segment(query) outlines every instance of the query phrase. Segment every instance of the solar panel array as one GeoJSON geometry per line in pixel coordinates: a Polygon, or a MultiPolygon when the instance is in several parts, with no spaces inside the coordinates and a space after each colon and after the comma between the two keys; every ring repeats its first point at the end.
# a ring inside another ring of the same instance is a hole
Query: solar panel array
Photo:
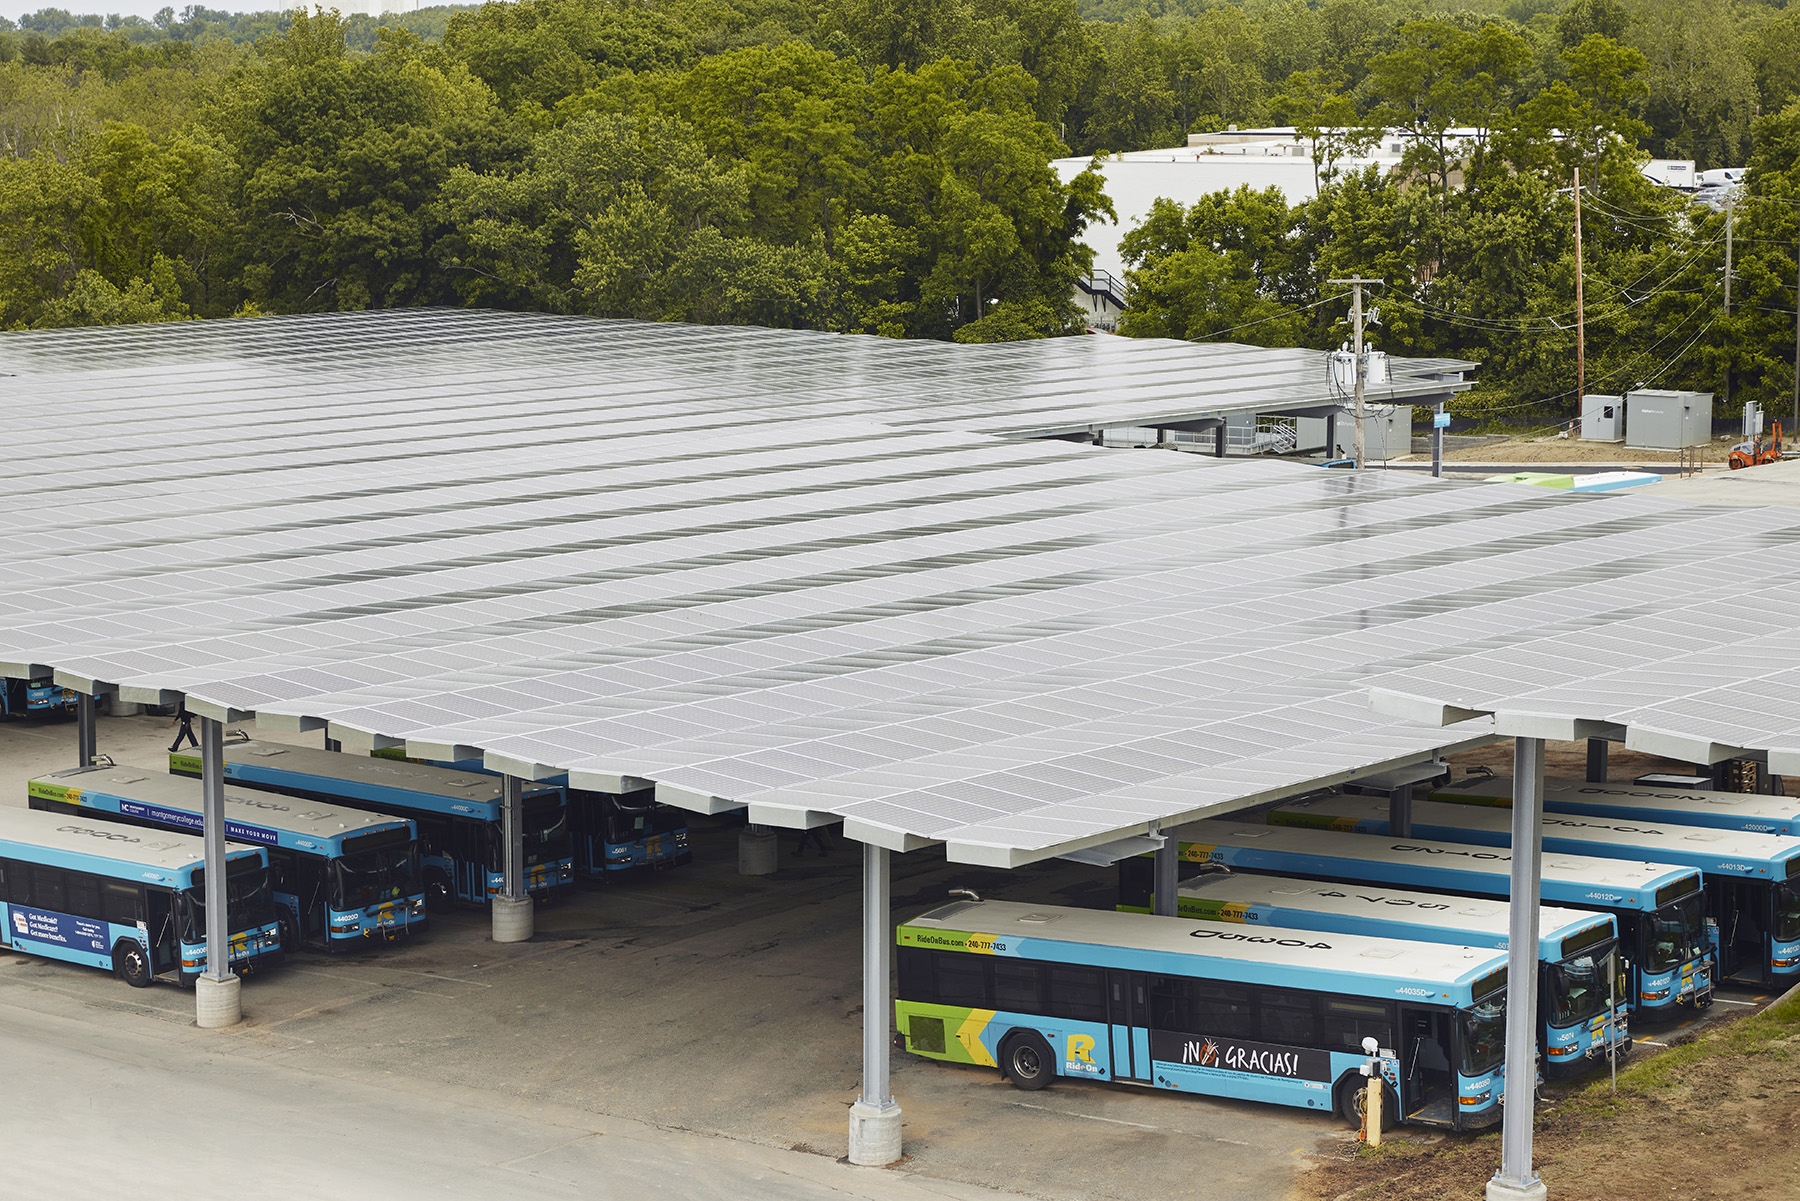
{"type": "Polygon", "coordinates": [[[1631,610],[1691,591],[1695,579],[1794,544],[1800,513],[1715,509],[1488,485],[993,436],[1169,413],[1172,364],[1223,362],[1254,381],[1257,351],[1088,337],[994,348],[486,313],[409,311],[0,336],[0,385],[16,443],[0,509],[0,665],[15,675],[46,664],[68,682],[117,685],[127,700],[186,694],[195,710],[330,731],[354,746],[402,744],[423,755],[483,753],[495,767],[606,788],[653,781],[662,797],[698,809],[747,804],[752,820],[788,825],[843,819],[848,836],[902,849],[939,841],[959,861],[1017,864],[1399,764],[1490,734],[1485,718],[1446,729],[1376,715],[1366,702],[1369,681],[1592,628],[1597,596],[1631,610]]]}

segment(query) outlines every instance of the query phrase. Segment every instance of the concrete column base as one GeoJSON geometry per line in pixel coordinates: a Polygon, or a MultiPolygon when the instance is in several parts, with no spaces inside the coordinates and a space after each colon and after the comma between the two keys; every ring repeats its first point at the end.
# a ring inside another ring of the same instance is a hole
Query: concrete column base
{"type": "Polygon", "coordinates": [[[137,703],[122,701],[116,692],[107,694],[104,710],[106,715],[115,717],[136,716],[142,711],[143,706],[137,703]]]}
{"type": "Polygon", "coordinates": [[[533,937],[535,930],[534,903],[530,897],[514,898],[495,896],[491,901],[492,935],[493,941],[506,943],[528,941],[533,937]]]}
{"type": "Polygon", "coordinates": [[[849,1163],[860,1166],[885,1166],[896,1162],[902,1157],[902,1109],[898,1103],[892,1102],[883,1109],[858,1100],[849,1109],[849,1163]]]}
{"type": "Polygon", "coordinates": [[[1521,1186],[1495,1176],[1487,1182],[1485,1195],[1486,1201],[1546,1201],[1547,1191],[1541,1179],[1534,1176],[1530,1182],[1521,1186]]]}
{"type": "Polygon", "coordinates": [[[196,1025],[206,1030],[233,1026],[243,1019],[240,997],[241,979],[233,974],[221,980],[202,975],[195,980],[196,1025]]]}
{"type": "Polygon", "coordinates": [[[738,874],[746,876],[767,876],[777,871],[779,845],[777,835],[773,830],[765,829],[755,830],[747,829],[740,832],[738,843],[738,874]]]}

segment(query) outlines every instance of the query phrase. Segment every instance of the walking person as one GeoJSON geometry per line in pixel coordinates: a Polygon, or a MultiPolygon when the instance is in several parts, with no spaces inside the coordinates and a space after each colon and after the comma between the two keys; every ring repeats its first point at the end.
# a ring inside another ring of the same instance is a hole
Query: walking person
{"type": "Polygon", "coordinates": [[[174,753],[180,748],[184,737],[188,740],[188,745],[198,749],[198,741],[192,727],[193,715],[186,709],[184,701],[179,708],[174,722],[180,727],[168,752],[174,753]]]}
{"type": "Polygon", "coordinates": [[[821,828],[802,829],[797,843],[792,852],[793,857],[802,856],[809,842],[815,844],[821,857],[827,854],[828,848],[821,828]]]}

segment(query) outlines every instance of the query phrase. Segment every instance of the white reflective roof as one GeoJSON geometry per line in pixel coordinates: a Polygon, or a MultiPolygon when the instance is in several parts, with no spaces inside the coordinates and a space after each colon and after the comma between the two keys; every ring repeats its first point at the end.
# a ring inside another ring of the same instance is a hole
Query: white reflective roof
{"type": "Polygon", "coordinates": [[[1700,509],[1635,497],[1583,497],[1504,485],[1446,485],[1409,472],[1346,474],[1293,464],[1000,439],[972,426],[1039,405],[1028,397],[1066,373],[1056,421],[1089,417],[1076,382],[1148,424],[1132,397],[1168,386],[1146,363],[1219,348],[1087,338],[990,348],[479,313],[411,311],[0,336],[14,463],[0,484],[0,664],[17,675],[44,664],[76,686],[118,685],[128,700],[185,692],[196,711],[330,731],[353,746],[404,745],[433,758],[483,753],[494,768],[606,789],[652,781],[665,799],[701,809],[748,804],[752,820],[792,826],[841,817],[850,836],[902,849],[936,841],[963,862],[1021,863],[1408,762],[1489,734],[1485,718],[1448,730],[1384,718],[1366,703],[1370,680],[1586,628],[1597,611],[1674,603],[1728,571],[1793,571],[1800,511],[1700,509]]]}

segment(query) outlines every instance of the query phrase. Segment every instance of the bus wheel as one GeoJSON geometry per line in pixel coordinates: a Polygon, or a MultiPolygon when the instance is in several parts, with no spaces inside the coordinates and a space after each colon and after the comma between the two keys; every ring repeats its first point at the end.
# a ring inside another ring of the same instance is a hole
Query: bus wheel
{"type": "MultiPolygon", "coordinates": [[[[1367,1108],[1367,1079],[1359,1075],[1346,1075],[1337,1086],[1337,1104],[1340,1115],[1352,1127],[1360,1130],[1364,1127],[1367,1108]]],[[[1385,1133],[1398,1125],[1398,1098],[1393,1088],[1384,1081],[1382,1085],[1382,1113],[1381,1128],[1385,1133]]]]}
{"type": "Polygon", "coordinates": [[[445,913],[453,907],[454,895],[449,879],[442,872],[428,871],[425,877],[425,900],[428,911],[435,913],[445,913]]]}
{"type": "Polygon", "coordinates": [[[120,939],[115,945],[112,956],[114,971],[129,985],[136,988],[149,987],[154,980],[146,953],[141,945],[132,939],[120,939]]]}
{"type": "Polygon", "coordinates": [[[1026,1031],[1013,1035],[1008,1041],[1002,1056],[1003,1070],[1015,1086],[1023,1090],[1032,1091],[1045,1088],[1055,1076],[1050,1047],[1040,1035],[1032,1031],[1026,1031]]]}

